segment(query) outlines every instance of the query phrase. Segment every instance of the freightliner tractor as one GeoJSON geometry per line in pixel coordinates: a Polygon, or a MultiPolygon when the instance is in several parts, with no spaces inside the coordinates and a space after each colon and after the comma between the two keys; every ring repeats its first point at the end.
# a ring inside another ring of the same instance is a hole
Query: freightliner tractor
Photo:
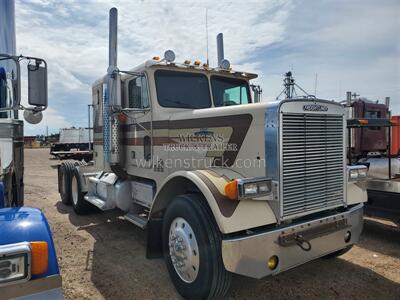
{"type": "Polygon", "coordinates": [[[368,169],[364,166],[348,166],[346,158],[346,116],[344,107],[336,102],[313,98],[298,98],[269,103],[253,103],[250,90],[250,82],[257,75],[231,70],[229,61],[223,58],[222,34],[218,39],[218,67],[214,68],[196,61],[176,62],[174,52],[167,50],[163,59],[155,57],[129,71],[120,70],[117,66],[117,9],[111,8],[110,15],[109,67],[106,75],[94,83],[92,90],[94,117],[94,164],[75,166],[67,162],[59,166],[59,191],[63,202],[72,205],[77,214],[87,214],[94,206],[104,211],[117,208],[125,212],[124,218],[147,231],[147,258],[164,257],[170,277],[178,292],[186,299],[217,299],[226,293],[230,285],[232,273],[258,278],[277,274],[320,257],[334,257],[348,251],[359,239],[363,225],[363,203],[368,199],[363,183],[368,169]]]}
{"type": "Polygon", "coordinates": [[[0,164],[0,299],[62,299],[61,280],[55,250],[49,225],[45,217],[40,210],[32,208],[22,207],[23,203],[23,121],[18,119],[18,110],[24,110],[24,118],[32,124],[40,121],[42,117],[42,112],[47,106],[47,68],[46,63],[43,59],[23,56],[16,56],[15,19],[15,8],[14,1],[8,0],[0,0],[0,164]],[[28,99],[29,107],[24,107],[21,103],[21,74],[23,65],[27,67],[26,71],[28,80],[28,99]]]}

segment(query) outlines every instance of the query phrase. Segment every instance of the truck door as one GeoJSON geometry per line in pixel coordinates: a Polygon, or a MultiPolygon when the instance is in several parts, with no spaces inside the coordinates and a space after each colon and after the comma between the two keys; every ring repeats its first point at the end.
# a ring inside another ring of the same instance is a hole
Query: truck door
{"type": "Polygon", "coordinates": [[[152,160],[153,155],[152,132],[152,115],[150,110],[148,110],[150,106],[147,76],[143,75],[141,76],[135,76],[124,83],[124,107],[133,110],[127,114],[129,117],[125,125],[122,126],[122,144],[125,151],[125,161],[128,169],[131,168],[138,168],[146,173],[153,167],[152,160]]]}

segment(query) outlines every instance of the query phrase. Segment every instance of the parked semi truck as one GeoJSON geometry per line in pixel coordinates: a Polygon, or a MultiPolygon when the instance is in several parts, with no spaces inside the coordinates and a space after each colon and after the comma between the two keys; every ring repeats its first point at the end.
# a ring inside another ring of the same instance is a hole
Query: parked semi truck
{"type": "Polygon", "coordinates": [[[347,108],[349,117],[348,124],[349,135],[348,133],[349,143],[348,155],[351,164],[362,164],[368,166],[368,178],[366,185],[368,192],[369,200],[366,206],[366,210],[368,214],[386,218],[400,224],[400,133],[400,117],[391,115],[389,104],[390,100],[387,96],[385,102],[381,103],[364,98],[360,98],[356,95],[348,91],[346,101],[343,101],[347,108]]]}
{"type": "Polygon", "coordinates": [[[22,207],[23,202],[23,121],[18,119],[18,112],[23,109],[25,119],[32,124],[40,121],[42,117],[42,112],[47,106],[47,65],[43,59],[16,55],[15,46],[15,8],[14,1],[0,1],[0,165],[0,299],[62,299],[61,280],[54,246],[50,229],[46,218],[40,210],[33,208],[22,207]],[[21,102],[21,74],[24,63],[27,67],[28,89],[28,100],[29,106],[25,107],[21,102]]]}
{"type": "Polygon", "coordinates": [[[169,274],[177,290],[186,299],[219,298],[228,291],[232,273],[257,278],[274,275],[320,257],[334,257],[348,251],[359,239],[363,225],[363,203],[368,199],[363,183],[367,170],[365,166],[348,166],[346,162],[346,114],[343,106],[332,101],[313,98],[298,98],[269,103],[253,103],[250,91],[250,82],[258,75],[230,69],[230,62],[223,57],[222,34],[218,39],[218,66],[214,68],[196,61],[176,62],[174,51],[166,51],[163,58],[155,57],[127,72],[117,68],[117,11],[114,7],[110,12],[110,38],[109,67],[106,75],[94,83],[92,90],[94,114],[94,164],[76,165],[62,163],[59,168],[59,191],[63,202],[72,205],[77,214],[87,214],[93,206],[103,210],[118,208],[125,212],[124,218],[147,231],[147,258],[164,257],[169,274]]]}

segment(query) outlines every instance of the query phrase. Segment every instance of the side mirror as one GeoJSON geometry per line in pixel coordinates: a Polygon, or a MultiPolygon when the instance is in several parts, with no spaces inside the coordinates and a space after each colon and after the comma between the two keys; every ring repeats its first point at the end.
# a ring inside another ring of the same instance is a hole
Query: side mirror
{"type": "Polygon", "coordinates": [[[27,64],[28,72],[28,103],[33,106],[46,108],[48,104],[47,78],[47,64],[42,60],[36,59],[31,63],[27,64]]]}

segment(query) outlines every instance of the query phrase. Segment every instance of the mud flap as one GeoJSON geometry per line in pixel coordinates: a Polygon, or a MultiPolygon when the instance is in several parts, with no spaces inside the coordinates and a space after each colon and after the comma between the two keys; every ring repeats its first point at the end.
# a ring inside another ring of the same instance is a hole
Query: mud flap
{"type": "Polygon", "coordinates": [[[147,240],[146,257],[149,259],[158,258],[162,258],[163,256],[162,239],[162,224],[163,222],[161,218],[159,219],[151,219],[147,224],[147,240]]]}

